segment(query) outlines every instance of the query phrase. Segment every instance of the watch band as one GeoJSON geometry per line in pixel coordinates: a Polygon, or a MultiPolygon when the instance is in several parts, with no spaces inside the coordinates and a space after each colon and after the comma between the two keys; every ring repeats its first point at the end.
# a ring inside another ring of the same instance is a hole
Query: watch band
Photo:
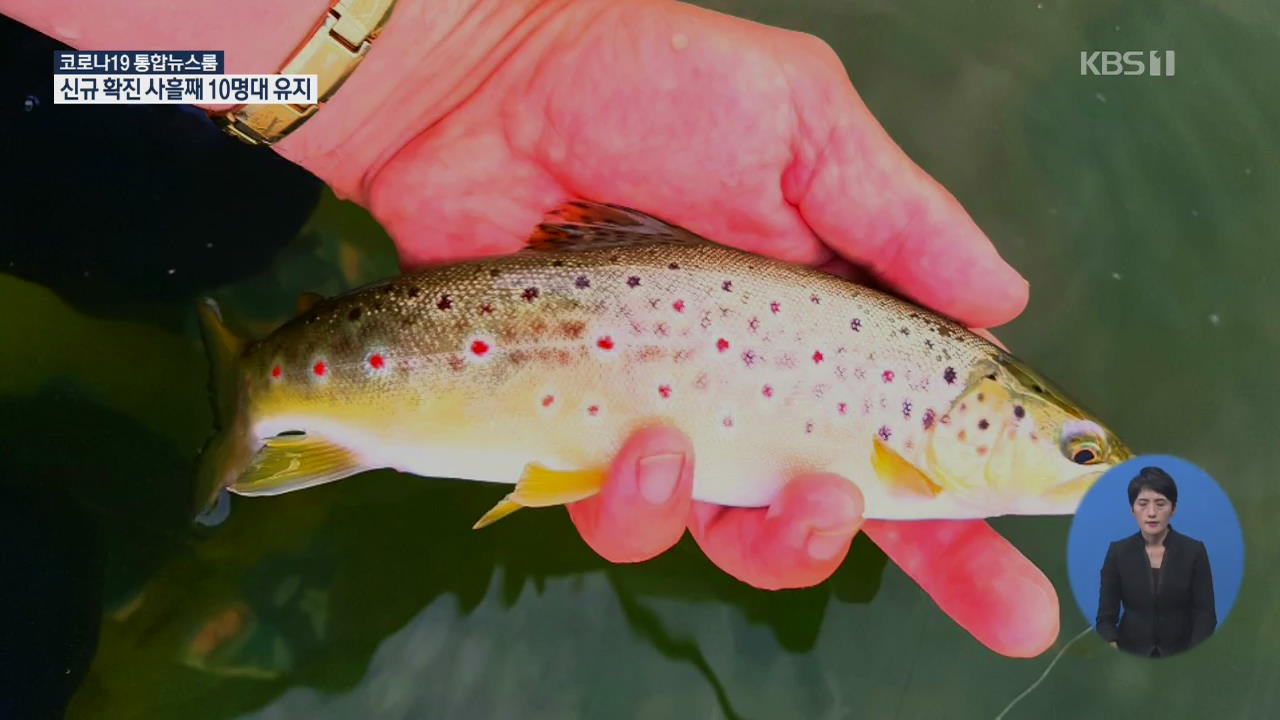
{"type": "Polygon", "coordinates": [[[211,119],[230,135],[252,145],[271,145],[296,129],[316,112],[341,86],[368,52],[369,48],[388,20],[397,0],[337,0],[328,10],[309,38],[304,41],[280,70],[280,74],[313,74],[317,76],[317,103],[306,105],[280,104],[247,104],[210,114],[211,119]]]}

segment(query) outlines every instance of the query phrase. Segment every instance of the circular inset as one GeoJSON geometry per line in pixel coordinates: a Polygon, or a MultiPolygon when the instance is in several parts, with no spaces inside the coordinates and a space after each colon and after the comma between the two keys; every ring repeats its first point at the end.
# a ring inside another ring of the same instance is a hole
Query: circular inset
{"type": "Polygon", "coordinates": [[[1068,572],[1076,602],[1097,633],[1119,650],[1146,657],[1162,657],[1183,652],[1206,640],[1220,626],[1234,604],[1243,573],[1244,550],[1242,532],[1231,502],[1218,484],[1200,468],[1175,456],[1153,455],[1130,459],[1103,474],[1084,496],[1074,516],[1068,541],[1068,572]]]}

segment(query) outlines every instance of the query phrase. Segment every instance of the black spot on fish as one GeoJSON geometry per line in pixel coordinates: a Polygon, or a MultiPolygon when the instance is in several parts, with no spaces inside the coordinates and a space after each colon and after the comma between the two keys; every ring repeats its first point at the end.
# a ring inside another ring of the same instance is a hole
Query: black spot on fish
{"type": "Polygon", "coordinates": [[[986,379],[994,381],[997,379],[995,373],[990,373],[992,374],[985,375],[986,379]]]}
{"type": "Polygon", "coordinates": [[[564,262],[563,260],[556,260],[551,263],[555,267],[563,267],[565,263],[564,262]]]}
{"type": "Polygon", "coordinates": [[[421,294],[421,289],[417,287],[411,287],[408,292],[409,296],[413,298],[418,298],[421,294]]]}
{"type": "Polygon", "coordinates": [[[978,423],[978,428],[981,430],[986,430],[989,426],[989,422],[985,419],[980,419],[978,423]]]}
{"type": "Polygon", "coordinates": [[[857,318],[853,318],[850,323],[850,329],[855,332],[860,332],[862,325],[861,320],[857,318]]]}
{"type": "Polygon", "coordinates": [[[957,376],[955,371],[953,367],[948,367],[944,369],[943,377],[944,381],[948,384],[954,384],[957,376]]]}
{"type": "Polygon", "coordinates": [[[931,409],[927,409],[922,418],[922,426],[927,430],[933,426],[935,421],[935,412],[931,409]]]}
{"type": "Polygon", "coordinates": [[[539,297],[539,289],[536,287],[527,287],[522,293],[522,298],[528,302],[532,302],[539,297]]]}
{"type": "Polygon", "coordinates": [[[447,310],[452,308],[453,302],[449,295],[446,294],[441,296],[437,304],[437,308],[441,310],[447,310]]]}
{"type": "Polygon", "coordinates": [[[631,288],[635,288],[641,285],[641,279],[637,276],[630,276],[627,280],[627,285],[631,288]]]}
{"type": "Polygon", "coordinates": [[[585,276],[580,276],[575,279],[575,287],[579,289],[585,289],[590,287],[590,283],[589,279],[585,276]]]}
{"type": "Polygon", "coordinates": [[[673,262],[668,265],[668,269],[675,270],[679,269],[679,265],[678,264],[673,262]]]}
{"type": "Polygon", "coordinates": [[[350,321],[354,321],[358,320],[361,316],[363,311],[361,307],[357,306],[350,310],[348,314],[348,318],[350,321]]]}
{"type": "Polygon", "coordinates": [[[1025,409],[1020,405],[1015,405],[1013,409],[1014,416],[1020,419],[1025,416],[1025,409]]]}
{"type": "Polygon", "coordinates": [[[489,276],[492,278],[496,278],[501,275],[501,271],[495,268],[489,270],[489,276]]]}
{"type": "Polygon", "coordinates": [[[722,284],[722,289],[727,292],[732,292],[732,280],[725,280],[722,284]]]}

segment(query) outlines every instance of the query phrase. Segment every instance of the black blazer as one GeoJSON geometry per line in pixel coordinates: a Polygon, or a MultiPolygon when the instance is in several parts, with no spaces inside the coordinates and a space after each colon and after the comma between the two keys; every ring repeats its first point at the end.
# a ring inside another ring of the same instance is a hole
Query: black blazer
{"type": "Polygon", "coordinates": [[[1207,552],[1202,542],[1177,532],[1170,525],[1160,572],[1158,593],[1153,593],[1152,571],[1141,532],[1111,543],[1101,570],[1101,583],[1096,625],[1097,632],[1108,641],[1116,641],[1120,649],[1148,657],[1157,646],[1162,657],[1189,649],[1211,635],[1217,624],[1211,572],[1207,552]],[[1124,613],[1122,618],[1119,611],[1123,603],[1124,613]]]}

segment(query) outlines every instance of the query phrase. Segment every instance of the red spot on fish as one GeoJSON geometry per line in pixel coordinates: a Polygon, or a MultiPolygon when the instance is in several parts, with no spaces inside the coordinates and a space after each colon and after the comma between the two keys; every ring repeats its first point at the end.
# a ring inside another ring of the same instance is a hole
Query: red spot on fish
{"type": "Polygon", "coordinates": [[[323,376],[326,372],[326,364],[322,361],[317,361],[313,367],[313,371],[316,376],[323,376]]]}
{"type": "Polygon", "coordinates": [[[821,351],[815,350],[815,351],[812,357],[813,362],[816,364],[823,362],[824,356],[821,351]]]}
{"type": "Polygon", "coordinates": [[[805,425],[805,433],[810,435],[813,431],[814,427],[814,423],[811,421],[807,421],[805,425]]]}
{"type": "Polygon", "coordinates": [[[728,350],[730,345],[728,341],[723,338],[717,340],[716,346],[718,351],[722,353],[728,350]]]}
{"type": "Polygon", "coordinates": [[[599,407],[596,405],[590,405],[587,409],[588,414],[593,417],[598,416],[599,411],[599,407]]]}
{"type": "Polygon", "coordinates": [[[470,349],[474,355],[481,357],[488,353],[490,346],[482,340],[476,340],[472,342],[470,349]]]}
{"type": "Polygon", "coordinates": [[[725,416],[722,420],[722,425],[727,428],[731,428],[734,424],[734,419],[730,416],[725,416]]]}
{"type": "Polygon", "coordinates": [[[596,344],[600,349],[608,351],[614,349],[614,342],[610,336],[603,336],[597,340],[596,344]]]}
{"type": "Polygon", "coordinates": [[[554,395],[547,395],[542,398],[541,403],[542,407],[550,407],[554,402],[554,395]]]}
{"type": "Polygon", "coordinates": [[[767,384],[762,387],[762,395],[766,398],[771,398],[774,392],[772,386],[767,384]]]}
{"type": "Polygon", "coordinates": [[[371,367],[376,370],[383,368],[385,364],[383,356],[375,353],[369,357],[368,361],[371,367]]]}
{"type": "Polygon", "coordinates": [[[983,455],[987,452],[988,448],[985,446],[979,446],[976,450],[979,455],[983,455]]]}
{"type": "Polygon", "coordinates": [[[684,311],[685,305],[684,300],[676,300],[672,306],[675,311],[681,313],[684,311]]]}
{"type": "Polygon", "coordinates": [[[883,382],[888,383],[892,383],[894,379],[894,374],[892,370],[885,370],[882,374],[882,378],[883,382]]]}
{"type": "Polygon", "coordinates": [[[922,426],[927,430],[933,426],[936,416],[934,410],[928,408],[922,418],[922,426]]]}
{"type": "Polygon", "coordinates": [[[282,374],[282,371],[279,365],[277,365],[272,368],[271,373],[272,378],[280,378],[282,374]]]}
{"type": "Polygon", "coordinates": [[[773,314],[778,314],[780,311],[780,303],[776,301],[772,301],[770,304],[770,309],[773,314]]]}
{"type": "Polygon", "coordinates": [[[522,293],[522,298],[528,302],[533,302],[539,295],[539,289],[536,287],[528,287],[522,293]]]}
{"type": "Polygon", "coordinates": [[[485,303],[480,306],[479,311],[481,315],[489,315],[493,313],[493,307],[489,304],[485,303]]]}
{"type": "Polygon", "coordinates": [[[957,434],[957,439],[961,441],[965,441],[967,437],[967,434],[965,430],[961,429],[957,434]]]}
{"type": "Polygon", "coordinates": [[[447,295],[442,295],[437,304],[438,309],[443,310],[447,310],[452,308],[453,303],[449,295],[445,294],[447,295]]]}
{"type": "Polygon", "coordinates": [[[840,402],[837,407],[838,409],[838,413],[842,416],[847,415],[847,404],[844,402],[840,402]]]}
{"type": "Polygon", "coordinates": [[[661,397],[665,399],[670,397],[671,393],[671,389],[669,385],[660,385],[658,388],[658,393],[661,397]]]}

